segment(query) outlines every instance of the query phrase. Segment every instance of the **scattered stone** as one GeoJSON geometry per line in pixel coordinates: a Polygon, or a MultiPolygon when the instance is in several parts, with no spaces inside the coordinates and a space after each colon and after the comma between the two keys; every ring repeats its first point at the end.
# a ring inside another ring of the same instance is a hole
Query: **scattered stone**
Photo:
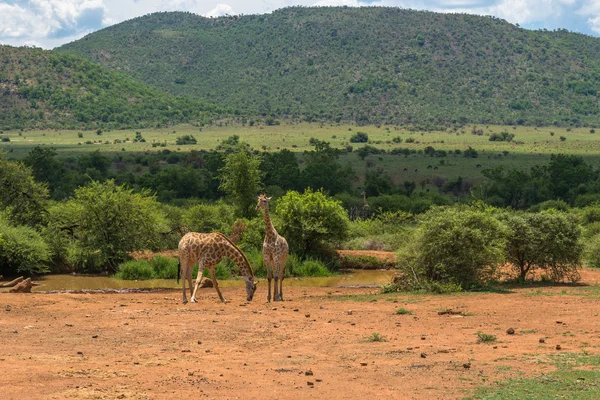
{"type": "Polygon", "coordinates": [[[300,309],[296,308],[292,310],[295,312],[299,312],[299,310],[300,309]]]}
{"type": "Polygon", "coordinates": [[[188,376],[194,376],[194,372],[190,371],[189,373],[188,371],[188,376]]]}
{"type": "Polygon", "coordinates": [[[292,358],[292,356],[291,355],[287,355],[286,358],[292,358]]]}
{"type": "Polygon", "coordinates": [[[425,335],[421,335],[421,340],[426,340],[426,336],[425,335]]]}
{"type": "Polygon", "coordinates": [[[355,326],[356,324],[355,323],[351,323],[351,326],[355,326]]]}
{"type": "Polygon", "coordinates": [[[499,347],[497,346],[493,346],[493,349],[497,349],[499,347]]]}
{"type": "Polygon", "coordinates": [[[214,323],[218,322],[218,320],[212,320],[213,324],[214,323]]]}
{"type": "Polygon", "coordinates": [[[314,386],[314,383],[310,381],[307,381],[307,385],[310,386],[314,386]]]}
{"type": "Polygon", "coordinates": [[[65,324],[65,327],[73,327],[73,325],[71,324],[65,324]]]}
{"type": "Polygon", "coordinates": [[[5,307],[5,311],[7,311],[7,312],[11,311],[11,305],[6,305],[5,307]]]}
{"type": "Polygon", "coordinates": [[[347,313],[348,315],[352,315],[353,313],[353,311],[352,310],[348,310],[347,313]]]}
{"type": "Polygon", "coordinates": [[[277,307],[273,307],[272,309],[273,311],[277,310],[277,307]]]}
{"type": "Polygon", "coordinates": [[[307,318],[310,318],[310,314],[305,314],[306,319],[307,318]]]}
{"type": "Polygon", "coordinates": [[[332,323],[332,320],[329,320],[328,323],[332,323]]]}
{"type": "Polygon", "coordinates": [[[361,362],[360,365],[362,366],[366,366],[369,364],[365,362],[361,362]]]}
{"type": "Polygon", "coordinates": [[[539,343],[545,343],[545,338],[540,338],[539,341],[539,343]]]}
{"type": "Polygon", "coordinates": [[[427,358],[427,354],[425,353],[421,353],[420,356],[422,358],[427,358]]]}
{"type": "Polygon", "coordinates": [[[318,307],[322,310],[325,309],[323,306],[318,307]]]}
{"type": "Polygon", "coordinates": [[[555,350],[561,350],[561,345],[559,344],[557,344],[555,348],[557,349],[555,350]]]}
{"type": "Polygon", "coordinates": [[[276,324],[275,323],[274,328],[278,328],[280,326],[276,324]]]}
{"type": "Polygon", "coordinates": [[[305,374],[307,376],[313,376],[313,373],[311,369],[310,369],[306,371],[305,374]]]}
{"type": "Polygon", "coordinates": [[[185,353],[189,353],[192,351],[189,349],[184,349],[182,350],[181,351],[181,352],[185,353]]]}
{"type": "Polygon", "coordinates": [[[471,365],[470,363],[464,363],[463,366],[465,369],[470,369],[471,365]]]}
{"type": "Polygon", "coordinates": [[[316,379],[316,382],[322,382],[322,379],[316,379]]]}
{"type": "Polygon", "coordinates": [[[128,305],[124,304],[120,304],[120,307],[125,307],[128,305]]]}
{"type": "Polygon", "coordinates": [[[93,335],[92,338],[94,338],[94,339],[99,337],[97,336],[99,335],[93,335]]]}
{"type": "Polygon", "coordinates": [[[209,349],[205,350],[205,353],[210,353],[211,351],[212,350],[209,349]]]}
{"type": "Polygon", "coordinates": [[[513,335],[515,334],[515,330],[512,328],[508,328],[506,332],[509,335],[513,335]]]}
{"type": "Polygon", "coordinates": [[[201,345],[202,343],[199,339],[197,342],[198,345],[201,345]]]}
{"type": "Polygon", "coordinates": [[[564,322],[560,321],[556,321],[557,324],[561,324],[564,322]]]}
{"type": "Polygon", "coordinates": [[[79,355],[83,355],[83,352],[79,351],[77,351],[78,356],[79,355]]]}

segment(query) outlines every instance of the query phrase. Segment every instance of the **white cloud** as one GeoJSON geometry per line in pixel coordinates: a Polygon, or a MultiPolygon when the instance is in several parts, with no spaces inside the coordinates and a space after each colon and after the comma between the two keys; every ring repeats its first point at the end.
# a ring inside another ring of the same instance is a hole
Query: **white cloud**
{"type": "Polygon", "coordinates": [[[233,8],[229,5],[228,4],[224,4],[218,3],[216,7],[209,11],[208,13],[204,14],[204,16],[209,18],[213,17],[217,17],[225,15],[235,15],[233,8]]]}
{"type": "Polygon", "coordinates": [[[0,2],[0,40],[7,41],[16,44],[27,44],[34,43],[39,46],[40,40],[69,37],[76,33],[99,29],[103,26],[107,10],[102,0],[20,0],[11,3],[0,2]]]}
{"type": "Polygon", "coordinates": [[[600,0],[0,0],[0,43],[9,43],[13,45],[22,45],[26,43],[40,43],[43,47],[50,48],[77,39],[87,33],[115,23],[157,11],[188,11],[209,17],[242,14],[258,14],[271,12],[280,8],[297,5],[308,6],[390,6],[439,12],[464,13],[483,15],[493,15],[527,27],[552,29],[562,28],[600,35],[600,0]]]}

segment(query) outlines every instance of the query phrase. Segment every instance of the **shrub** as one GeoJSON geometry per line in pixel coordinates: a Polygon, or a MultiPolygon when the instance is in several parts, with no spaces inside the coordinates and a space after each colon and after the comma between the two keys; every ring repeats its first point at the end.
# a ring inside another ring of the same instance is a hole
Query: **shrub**
{"type": "Polygon", "coordinates": [[[600,268],[600,234],[597,234],[591,238],[586,245],[585,250],[585,259],[587,267],[596,268],[600,268]]]}
{"type": "Polygon", "coordinates": [[[420,289],[429,289],[428,282],[456,285],[467,289],[485,285],[495,278],[496,267],[503,262],[506,239],[504,226],[488,212],[480,210],[436,207],[423,216],[409,247],[398,253],[398,267],[407,278],[406,283],[409,287],[420,289]]]}
{"type": "Polygon", "coordinates": [[[27,274],[48,272],[49,270],[46,264],[49,258],[49,250],[39,233],[32,229],[24,226],[11,226],[0,218],[0,275],[27,274]]]}
{"type": "Polygon", "coordinates": [[[10,142],[10,138],[8,137],[2,137],[1,141],[4,142],[10,142]]]}
{"type": "Polygon", "coordinates": [[[290,191],[277,202],[276,213],[282,222],[281,233],[286,237],[291,248],[304,254],[308,254],[331,243],[338,244],[348,235],[348,218],[340,202],[326,195],[321,191],[313,191],[309,188],[302,194],[295,191],[290,191]]]}
{"type": "Polygon", "coordinates": [[[292,262],[292,275],[299,277],[326,277],[331,275],[331,272],[327,268],[323,262],[315,259],[308,258],[298,263],[292,262]]]}
{"type": "Polygon", "coordinates": [[[205,203],[197,204],[184,212],[182,219],[184,223],[190,231],[199,232],[208,232],[219,231],[228,235],[231,231],[231,228],[235,221],[234,212],[234,208],[222,202],[212,203],[213,204],[205,203]]]}
{"type": "Polygon", "coordinates": [[[150,261],[151,266],[154,271],[154,277],[161,279],[177,279],[178,261],[179,260],[172,258],[159,255],[153,257],[150,261]]]}
{"type": "Polygon", "coordinates": [[[500,133],[492,133],[489,137],[489,141],[502,141],[511,142],[515,136],[515,135],[506,131],[504,131],[500,133]]]}
{"type": "Polygon", "coordinates": [[[349,141],[353,143],[365,143],[369,141],[368,136],[366,133],[362,132],[356,132],[350,137],[349,141]]]}
{"type": "Polygon", "coordinates": [[[509,229],[506,254],[508,260],[519,274],[519,279],[524,281],[530,273],[536,270],[545,271],[547,280],[560,281],[567,278],[574,282],[580,278],[577,270],[580,265],[583,249],[580,243],[581,230],[575,216],[555,211],[532,214],[524,213],[504,213],[501,218],[509,229]]]}
{"type": "Polygon", "coordinates": [[[477,343],[493,343],[497,341],[497,337],[495,335],[478,332],[477,335],[477,343]]]}
{"type": "Polygon", "coordinates": [[[395,314],[400,315],[412,315],[413,313],[412,311],[402,308],[398,308],[400,309],[395,310],[395,314]]]}
{"type": "Polygon", "coordinates": [[[143,260],[139,260],[137,261],[130,261],[123,263],[119,265],[118,270],[114,277],[118,279],[129,280],[147,280],[152,279],[156,276],[153,267],[147,261],[143,260]]]}
{"type": "Polygon", "coordinates": [[[527,210],[535,213],[552,209],[560,211],[567,211],[571,208],[565,201],[561,200],[549,200],[542,202],[532,206],[527,210]]]}
{"type": "Polygon", "coordinates": [[[176,143],[178,145],[192,145],[197,144],[197,139],[192,135],[186,135],[178,137],[177,136],[176,143]]]}

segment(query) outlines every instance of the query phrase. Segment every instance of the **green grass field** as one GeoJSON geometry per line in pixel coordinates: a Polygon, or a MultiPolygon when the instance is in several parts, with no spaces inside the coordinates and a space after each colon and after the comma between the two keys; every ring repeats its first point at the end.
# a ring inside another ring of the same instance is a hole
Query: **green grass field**
{"type": "Polygon", "coordinates": [[[391,127],[337,125],[312,123],[284,124],[277,126],[243,126],[239,124],[223,123],[200,129],[190,125],[181,125],[165,129],[107,131],[98,136],[95,131],[48,130],[20,132],[16,131],[4,132],[1,138],[9,138],[11,142],[0,142],[0,149],[8,150],[10,158],[21,159],[34,145],[54,146],[62,157],[98,150],[109,153],[121,153],[160,152],[166,148],[172,151],[209,150],[215,149],[223,140],[232,135],[239,135],[241,140],[260,150],[275,151],[286,148],[300,153],[314,148],[309,143],[310,138],[328,141],[332,147],[341,148],[351,145],[355,152],[342,155],[341,162],[350,162],[360,177],[370,168],[382,167],[398,182],[414,180],[418,182],[430,180],[436,177],[453,178],[460,176],[471,179],[476,182],[482,178],[481,170],[499,165],[520,168],[529,168],[534,165],[545,163],[551,154],[563,153],[580,155],[595,167],[600,167],[600,133],[591,133],[589,128],[570,129],[550,127],[476,126],[483,131],[483,135],[472,134],[473,126],[468,126],[461,130],[453,131],[412,132],[406,129],[391,127]],[[447,151],[465,150],[471,147],[479,152],[478,158],[466,158],[461,155],[450,154],[446,157],[432,157],[421,154],[413,154],[409,156],[385,154],[368,156],[362,161],[356,153],[363,143],[349,143],[350,136],[357,132],[368,133],[370,145],[389,151],[395,148],[423,149],[428,146],[447,151]],[[513,142],[489,142],[489,134],[507,131],[515,135],[513,142]],[[195,145],[176,145],[177,137],[189,134],[194,135],[199,142],[195,145]],[[133,142],[137,131],[141,132],[146,142],[133,142]],[[166,143],[166,147],[152,147],[152,143],[166,143]],[[391,140],[399,136],[403,143],[395,143],[391,140]],[[414,142],[406,144],[406,138],[413,138],[414,142]]]}

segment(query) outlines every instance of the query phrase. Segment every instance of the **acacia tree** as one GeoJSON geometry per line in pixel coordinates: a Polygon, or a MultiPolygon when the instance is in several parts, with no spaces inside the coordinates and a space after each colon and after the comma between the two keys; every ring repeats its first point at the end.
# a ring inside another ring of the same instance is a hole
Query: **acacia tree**
{"type": "Polygon", "coordinates": [[[583,253],[583,247],[580,242],[581,231],[575,216],[552,210],[536,213],[506,213],[501,218],[509,229],[507,245],[507,259],[518,273],[520,281],[525,281],[528,275],[537,270],[544,271],[549,279],[557,282],[566,278],[574,282],[579,279],[578,267],[580,266],[583,253]]]}
{"type": "Polygon", "coordinates": [[[259,168],[261,161],[260,156],[254,155],[244,146],[240,145],[236,152],[230,153],[225,159],[225,166],[219,170],[220,174],[220,184],[219,189],[227,193],[236,208],[237,215],[247,218],[251,218],[255,213],[252,207],[256,202],[256,197],[262,186],[262,173],[259,168]]]}

